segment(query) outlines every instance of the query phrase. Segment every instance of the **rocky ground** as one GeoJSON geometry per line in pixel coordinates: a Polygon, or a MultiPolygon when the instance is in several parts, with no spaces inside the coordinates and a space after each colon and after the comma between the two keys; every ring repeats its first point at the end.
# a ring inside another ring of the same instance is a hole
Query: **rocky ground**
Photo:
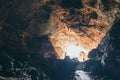
{"type": "MultiPolygon", "coordinates": [[[[0,0],[0,80],[76,80],[75,73],[77,70],[84,70],[82,71],[78,71],[81,74],[87,74],[93,80],[119,80],[120,78],[119,76],[120,72],[119,70],[120,66],[120,46],[119,48],[120,40],[119,34],[120,28],[120,0],[0,0]],[[89,52],[88,56],[90,60],[83,62],[74,61],[69,58],[65,56],[62,46],[66,41],[78,42],[75,44],[81,45],[90,52],[89,52]]],[[[82,78],[79,74],[77,80],[81,80],[82,78]]]]}

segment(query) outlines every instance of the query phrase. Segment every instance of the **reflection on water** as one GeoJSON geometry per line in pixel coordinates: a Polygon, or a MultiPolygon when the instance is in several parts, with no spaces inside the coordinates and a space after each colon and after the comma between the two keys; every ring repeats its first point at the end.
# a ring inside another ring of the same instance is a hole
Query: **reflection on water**
{"type": "Polygon", "coordinates": [[[74,76],[75,80],[91,80],[91,79],[88,73],[82,70],[76,70],[75,73],[75,78],[74,76]]]}

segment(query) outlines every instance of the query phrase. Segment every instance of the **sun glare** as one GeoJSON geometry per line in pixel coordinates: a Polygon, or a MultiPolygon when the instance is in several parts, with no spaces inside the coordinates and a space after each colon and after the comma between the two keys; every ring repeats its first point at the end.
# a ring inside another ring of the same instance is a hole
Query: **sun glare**
{"type": "MultiPolygon", "coordinates": [[[[87,50],[86,50],[83,48],[74,44],[67,44],[66,49],[67,50],[63,50],[66,52],[66,56],[69,56],[71,60],[72,59],[76,59],[80,61],[81,62],[82,62],[88,59],[87,56],[87,50]]],[[[64,47],[64,49],[65,49],[65,48],[64,47]]]]}
{"type": "Polygon", "coordinates": [[[66,52],[66,56],[68,56],[73,59],[73,58],[77,58],[80,54],[80,50],[81,51],[79,47],[71,44],[69,45],[68,46],[66,52]]]}

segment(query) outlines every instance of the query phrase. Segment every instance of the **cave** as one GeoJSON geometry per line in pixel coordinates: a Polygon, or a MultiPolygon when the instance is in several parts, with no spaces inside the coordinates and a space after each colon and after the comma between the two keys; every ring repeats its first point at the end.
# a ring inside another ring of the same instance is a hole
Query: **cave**
{"type": "Polygon", "coordinates": [[[120,28],[120,0],[63,0],[0,0],[0,80],[120,80],[120,70],[119,72],[120,66],[120,32],[119,34],[120,28]]]}

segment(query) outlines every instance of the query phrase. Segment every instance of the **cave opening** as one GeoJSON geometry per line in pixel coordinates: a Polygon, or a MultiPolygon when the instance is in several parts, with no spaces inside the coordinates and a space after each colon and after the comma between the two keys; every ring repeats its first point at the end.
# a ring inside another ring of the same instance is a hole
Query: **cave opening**
{"type": "Polygon", "coordinates": [[[83,46],[80,40],[81,40],[81,39],[77,33],[75,33],[72,29],[65,27],[67,28],[63,28],[59,29],[61,31],[56,31],[55,33],[50,36],[50,40],[56,52],[56,55],[57,59],[65,59],[65,58],[67,55],[70,59],[75,60],[82,62],[88,60],[87,54],[88,56],[89,49],[86,49],[85,46],[83,46]]]}
{"type": "Polygon", "coordinates": [[[107,1],[101,0],[24,0],[20,1],[18,0],[0,0],[0,10],[1,8],[0,15],[1,19],[0,20],[0,74],[0,80],[116,80],[120,79],[120,75],[119,77],[120,71],[118,70],[120,67],[120,49],[119,45],[120,35],[119,33],[120,29],[119,24],[120,26],[120,0],[105,0],[107,1]]]}
{"type": "Polygon", "coordinates": [[[81,62],[87,60],[87,54],[83,52],[83,51],[80,47],[73,44],[69,44],[67,47],[66,52],[66,56],[69,56],[71,60],[72,59],[76,59],[80,61],[81,62]]]}

